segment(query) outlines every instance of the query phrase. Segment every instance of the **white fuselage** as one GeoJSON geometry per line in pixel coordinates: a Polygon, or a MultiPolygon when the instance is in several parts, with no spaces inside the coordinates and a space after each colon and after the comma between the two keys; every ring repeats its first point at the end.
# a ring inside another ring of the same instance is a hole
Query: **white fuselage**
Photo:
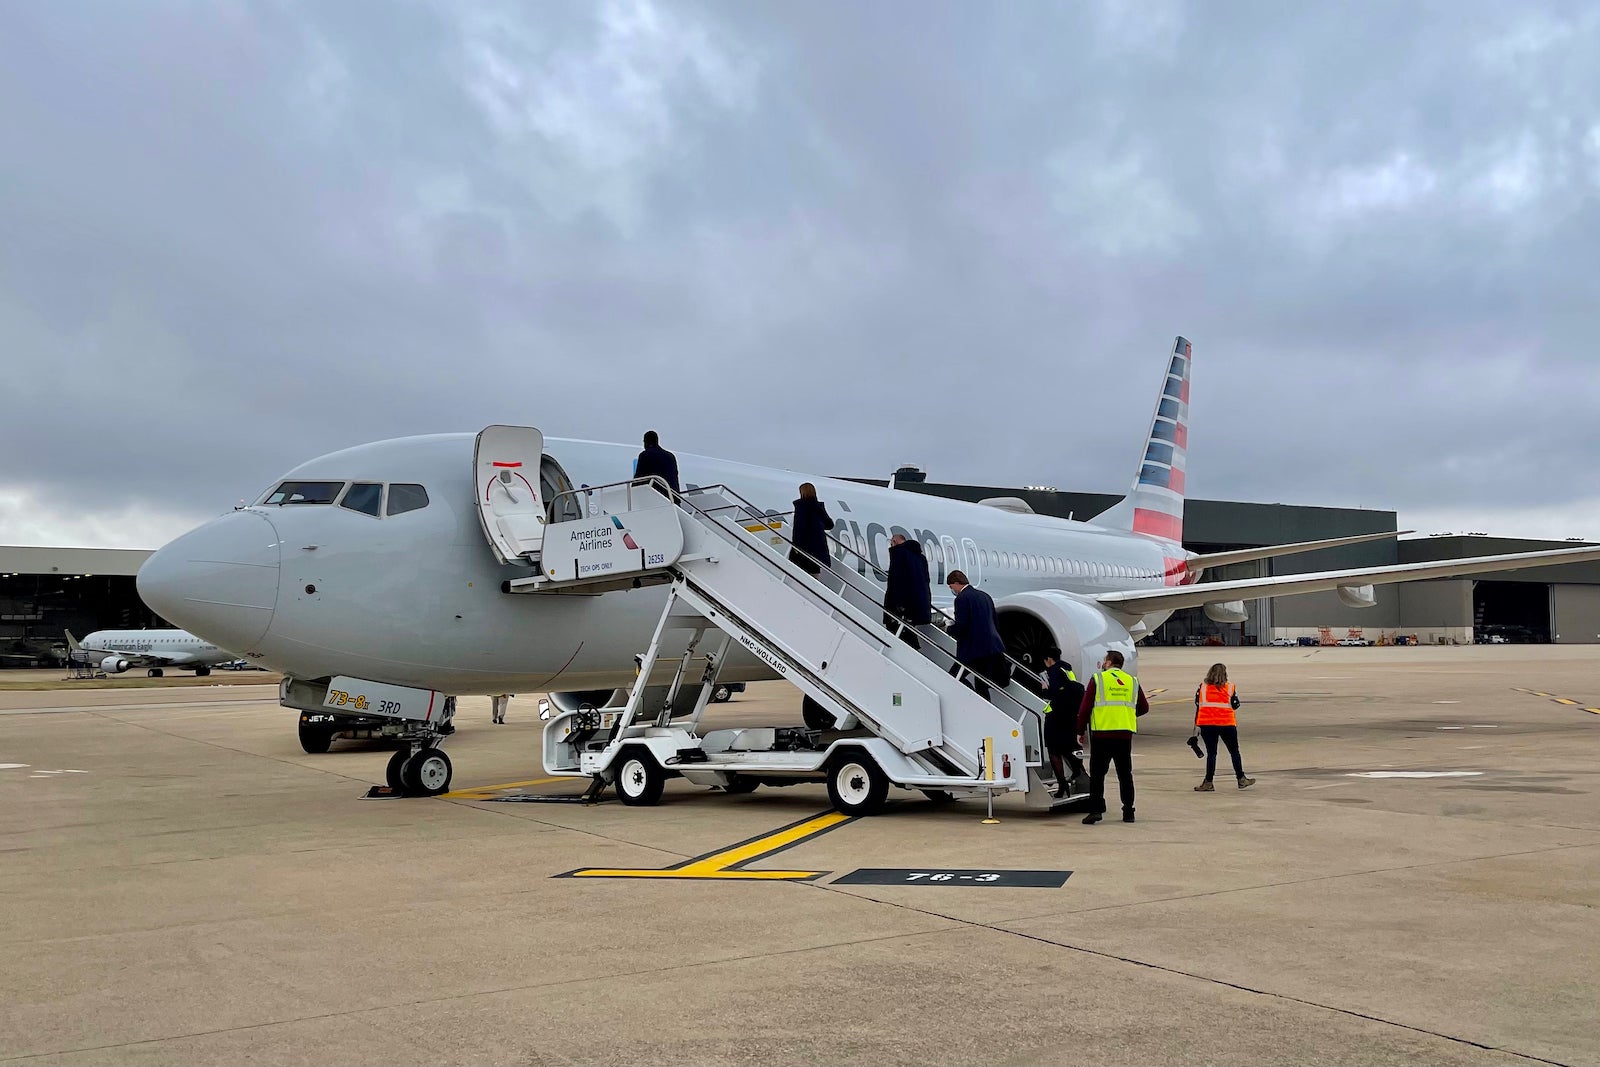
{"type": "Polygon", "coordinates": [[[92,632],[79,643],[84,652],[104,657],[118,655],[145,662],[174,666],[209,666],[235,659],[234,654],[195,634],[179,629],[151,629],[147,630],[107,630],[92,632]]]}
{"type": "MultiPolygon", "coordinates": [[[[344,675],[462,694],[597,689],[631,684],[634,656],[646,648],[667,594],[661,587],[595,596],[508,596],[501,582],[533,573],[531,568],[499,563],[487,542],[475,507],[474,434],[446,434],[378,442],[317,458],[292,471],[287,478],[422,484],[430,502],[422,509],[380,518],[328,504],[257,504],[223,516],[163,548],[139,573],[140,592],[156,610],[254,661],[303,679],[344,675]]],[[[886,567],[889,536],[898,531],[923,541],[937,600],[947,600],[945,573],[958,567],[996,599],[1041,589],[1087,595],[1165,585],[1174,563],[1187,555],[1171,542],[1076,522],[725,460],[679,454],[684,486],[724,484],[768,512],[788,513],[801,481],[813,481],[836,523],[833,534],[879,568],[886,567]]],[[[607,484],[630,478],[637,449],[614,444],[547,438],[544,451],[562,466],[574,486],[607,484]]],[[[749,658],[729,660],[723,678],[749,681],[773,676],[749,658]]],[[[839,551],[835,566],[870,567],[839,551]]]]}

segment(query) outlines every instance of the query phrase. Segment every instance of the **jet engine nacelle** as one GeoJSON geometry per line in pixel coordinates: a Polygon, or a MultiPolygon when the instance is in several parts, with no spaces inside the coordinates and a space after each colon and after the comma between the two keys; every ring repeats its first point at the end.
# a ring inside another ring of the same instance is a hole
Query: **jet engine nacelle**
{"type": "Polygon", "coordinates": [[[1081,680],[1095,670],[1107,650],[1121,651],[1126,670],[1137,673],[1137,652],[1134,641],[1127,628],[1094,602],[1064,591],[1048,590],[1008,595],[997,602],[999,630],[1011,656],[1033,670],[1043,671],[1043,651],[1049,644],[1061,648],[1064,662],[1070,663],[1081,680]]]}
{"type": "Polygon", "coordinates": [[[1240,600],[1222,602],[1208,602],[1202,608],[1207,618],[1214,622],[1221,623],[1243,623],[1249,618],[1244,602],[1240,600]]]}
{"type": "Polygon", "coordinates": [[[1340,602],[1346,606],[1354,608],[1363,608],[1376,606],[1376,599],[1373,585],[1368,584],[1359,586],[1343,585],[1337,587],[1337,595],[1340,602]]]}
{"type": "Polygon", "coordinates": [[[585,707],[597,709],[622,704],[627,698],[627,689],[599,689],[601,690],[550,692],[548,697],[553,705],[561,712],[571,712],[585,707]]]}
{"type": "Polygon", "coordinates": [[[127,660],[114,656],[109,656],[100,661],[100,669],[109,674],[121,673],[127,670],[130,665],[127,660]]]}

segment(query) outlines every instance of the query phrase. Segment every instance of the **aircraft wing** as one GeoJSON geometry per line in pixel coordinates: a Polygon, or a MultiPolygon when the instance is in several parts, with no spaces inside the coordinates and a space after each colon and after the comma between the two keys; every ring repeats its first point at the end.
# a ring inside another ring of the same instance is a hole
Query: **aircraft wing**
{"type": "Polygon", "coordinates": [[[1600,560],[1600,545],[1581,548],[1475,557],[1456,560],[1224,581],[1169,588],[1130,591],[1102,594],[1095,599],[1103,606],[1123,614],[1136,616],[1224,601],[1303,594],[1350,586],[1376,585],[1600,560]]]}
{"type": "Polygon", "coordinates": [[[1413,532],[1408,530],[1357,535],[1231,551],[1204,554],[1191,557],[1186,562],[1186,570],[1199,571],[1231,564],[1379,540],[1392,539],[1413,532]]]}

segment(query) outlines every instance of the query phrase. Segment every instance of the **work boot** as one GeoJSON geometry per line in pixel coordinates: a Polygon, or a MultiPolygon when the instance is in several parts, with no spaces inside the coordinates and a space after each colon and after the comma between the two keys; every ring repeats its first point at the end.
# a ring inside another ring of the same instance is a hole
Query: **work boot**
{"type": "Polygon", "coordinates": [[[1122,817],[1122,821],[1125,823],[1132,823],[1136,821],[1134,812],[1131,810],[1125,810],[1122,817]]]}
{"type": "Polygon", "coordinates": [[[1244,776],[1238,777],[1238,788],[1243,789],[1255,784],[1255,779],[1244,776]]]}
{"type": "Polygon", "coordinates": [[[1102,820],[1102,815],[1099,813],[1091,813],[1082,820],[1083,824],[1088,825],[1096,824],[1102,820]]]}
{"type": "Polygon", "coordinates": [[[1201,792],[1205,792],[1214,791],[1215,787],[1211,780],[1207,780],[1194,787],[1194,791],[1201,792]]]}

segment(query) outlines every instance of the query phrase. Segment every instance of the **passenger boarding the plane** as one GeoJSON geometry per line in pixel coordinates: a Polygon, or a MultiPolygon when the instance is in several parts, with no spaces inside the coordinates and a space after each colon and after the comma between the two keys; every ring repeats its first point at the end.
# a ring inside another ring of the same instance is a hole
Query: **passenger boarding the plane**
{"type": "Polygon", "coordinates": [[[1086,687],[1075,678],[1071,664],[1061,662],[1061,649],[1052,647],[1044,652],[1046,713],[1044,723],[1044,739],[1058,784],[1057,796],[1064,796],[1074,791],[1073,786],[1086,778],[1084,764],[1077,751],[1077,718],[1086,687]],[[1065,774],[1065,765],[1070,765],[1071,777],[1065,774]]]}
{"type": "Polygon", "coordinates": [[[928,564],[919,541],[909,540],[904,534],[895,533],[890,540],[888,569],[884,600],[884,625],[892,630],[902,623],[901,638],[914,649],[921,649],[915,630],[930,625],[932,620],[932,597],[928,564]]]}
{"type": "Polygon", "coordinates": [[[643,435],[643,449],[636,459],[634,478],[639,479],[651,477],[659,477],[675,492],[680,492],[678,463],[674,454],[660,446],[658,433],[652,429],[643,435]]]}
{"type": "Polygon", "coordinates": [[[954,619],[948,631],[957,641],[957,661],[975,672],[971,684],[979,696],[989,700],[990,690],[984,679],[1003,689],[1010,683],[1010,667],[996,623],[996,610],[992,597],[970,584],[964,571],[957,569],[949,572],[946,584],[955,596],[954,619]]]}
{"type": "Polygon", "coordinates": [[[834,528],[834,520],[828,515],[825,504],[819,500],[814,483],[806,482],[799,485],[799,497],[795,500],[792,521],[792,548],[789,557],[790,562],[815,577],[819,575],[825,566],[831,566],[826,531],[834,528]]]}

